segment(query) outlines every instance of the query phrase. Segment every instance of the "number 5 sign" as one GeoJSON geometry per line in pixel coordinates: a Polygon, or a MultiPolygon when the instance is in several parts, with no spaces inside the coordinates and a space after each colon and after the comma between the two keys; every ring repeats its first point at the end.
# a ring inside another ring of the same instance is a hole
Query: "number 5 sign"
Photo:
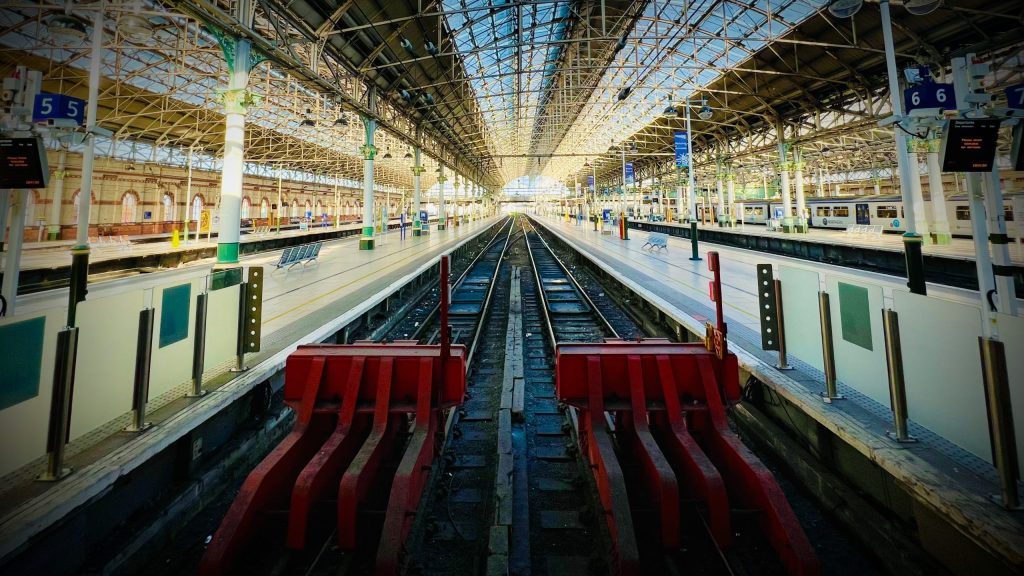
{"type": "Polygon", "coordinates": [[[904,104],[905,112],[921,108],[955,109],[955,96],[953,84],[947,84],[929,82],[904,90],[904,104]]]}
{"type": "Polygon", "coordinates": [[[73,120],[79,125],[83,124],[85,111],[85,100],[60,94],[40,93],[35,98],[33,113],[33,122],[43,122],[50,119],[68,119],[73,120]]]}

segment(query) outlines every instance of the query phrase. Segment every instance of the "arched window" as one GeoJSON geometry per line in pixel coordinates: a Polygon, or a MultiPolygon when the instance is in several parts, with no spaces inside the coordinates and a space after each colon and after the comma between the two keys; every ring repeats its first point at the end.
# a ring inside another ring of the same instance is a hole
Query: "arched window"
{"type": "Polygon", "coordinates": [[[134,192],[127,192],[122,196],[121,207],[121,223],[133,223],[137,221],[136,216],[137,216],[138,198],[134,192]]]}
{"type": "Polygon", "coordinates": [[[299,205],[299,204],[298,200],[293,200],[291,205],[290,216],[291,217],[298,217],[299,205]]]}
{"type": "Polygon", "coordinates": [[[316,205],[316,211],[314,215],[317,217],[321,217],[319,216],[324,213],[322,204],[320,200],[317,200],[316,205]]]}
{"type": "Polygon", "coordinates": [[[270,207],[269,202],[266,198],[262,198],[260,205],[260,218],[264,219],[269,217],[269,211],[270,207]]]}
{"type": "Polygon", "coordinates": [[[29,190],[26,196],[26,202],[24,208],[24,221],[25,225],[34,225],[35,211],[37,200],[37,193],[33,190],[29,190]]]}
{"type": "Polygon", "coordinates": [[[200,195],[196,195],[193,199],[192,204],[192,219],[198,221],[200,220],[204,205],[203,199],[200,195]]]}
{"type": "Polygon", "coordinates": [[[309,200],[306,200],[305,205],[305,211],[303,215],[304,216],[312,211],[312,206],[309,200]]]}
{"type": "Polygon", "coordinates": [[[243,197],[241,204],[241,218],[249,218],[250,216],[251,202],[248,197],[243,197]]]}
{"type": "Polygon", "coordinates": [[[175,208],[173,198],[171,194],[165,193],[162,198],[162,221],[173,221],[175,216],[174,212],[175,208]]]}

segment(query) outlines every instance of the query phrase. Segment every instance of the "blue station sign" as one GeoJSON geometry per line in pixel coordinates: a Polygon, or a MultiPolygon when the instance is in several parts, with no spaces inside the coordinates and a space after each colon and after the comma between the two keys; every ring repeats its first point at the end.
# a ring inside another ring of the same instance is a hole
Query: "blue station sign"
{"type": "Polygon", "coordinates": [[[674,145],[676,166],[680,168],[684,167],[688,167],[689,159],[688,155],[689,151],[688,133],[684,131],[678,131],[674,133],[674,145]]]}
{"type": "Polygon", "coordinates": [[[937,108],[943,110],[956,108],[956,102],[954,88],[952,84],[927,82],[904,90],[904,108],[906,113],[916,109],[937,108]]]}
{"type": "Polygon", "coordinates": [[[67,119],[74,120],[80,127],[84,122],[86,102],[81,99],[61,94],[41,93],[35,96],[33,111],[33,123],[44,122],[51,119],[67,119]]]}

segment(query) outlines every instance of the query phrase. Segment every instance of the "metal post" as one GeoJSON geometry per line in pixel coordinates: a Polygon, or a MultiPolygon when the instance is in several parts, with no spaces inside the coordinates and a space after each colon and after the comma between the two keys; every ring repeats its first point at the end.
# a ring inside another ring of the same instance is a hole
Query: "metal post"
{"type": "Polygon", "coordinates": [[[887,432],[887,436],[900,443],[917,442],[916,438],[909,436],[907,422],[908,414],[898,319],[898,314],[893,310],[886,308],[883,312],[883,328],[885,339],[887,368],[889,384],[890,398],[894,420],[895,432],[887,432]]]}
{"type": "Polygon", "coordinates": [[[822,398],[824,402],[830,403],[834,400],[845,398],[837,394],[836,385],[836,374],[829,294],[824,291],[819,291],[819,313],[821,332],[826,391],[822,398]]]}
{"type": "MultiPolygon", "coordinates": [[[[922,238],[916,231],[917,218],[915,212],[916,207],[911,192],[911,176],[905,132],[899,127],[894,127],[894,132],[901,192],[907,231],[903,236],[908,281],[907,285],[913,293],[925,295],[926,289],[922,248],[922,238]]],[[[901,93],[899,89],[889,5],[889,0],[880,0],[879,5],[880,9],[890,95],[891,109],[896,120],[901,122],[903,115],[901,93]]]]}
{"type": "Polygon", "coordinates": [[[1012,409],[1004,346],[1002,342],[991,338],[979,337],[979,346],[981,355],[989,429],[993,459],[1000,479],[1001,497],[992,497],[1006,509],[1020,509],[1020,502],[1017,485],[1020,477],[1012,409]]]}
{"type": "Polygon", "coordinates": [[[152,343],[155,315],[155,308],[149,307],[139,312],[139,319],[135,371],[134,378],[132,421],[124,430],[128,432],[142,432],[151,427],[151,423],[145,422],[149,388],[152,351],[152,343]]]}
{"type": "Polygon", "coordinates": [[[194,324],[194,342],[192,376],[193,391],[187,397],[200,397],[206,394],[202,387],[202,382],[205,365],[206,324],[208,308],[208,293],[197,294],[196,305],[196,314],[194,324]]]}
{"type": "Polygon", "coordinates": [[[690,219],[690,234],[692,255],[689,259],[692,261],[701,261],[698,250],[698,232],[697,221],[694,219],[690,219]]]}
{"type": "Polygon", "coordinates": [[[785,333],[782,290],[780,279],[773,279],[775,293],[774,293],[776,309],[776,323],[778,347],[778,361],[776,368],[780,370],[791,370],[793,367],[788,365],[785,338],[785,333]]]}
{"type": "Polygon", "coordinates": [[[245,364],[244,353],[245,355],[245,335],[246,327],[245,323],[248,287],[248,282],[242,282],[239,286],[240,291],[238,324],[236,338],[237,338],[236,353],[236,364],[234,368],[230,369],[231,372],[243,372],[249,369],[245,364]]]}
{"type": "Polygon", "coordinates": [[[71,417],[71,406],[77,350],[78,327],[67,327],[58,333],[56,356],[47,439],[47,469],[36,479],[40,481],[58,481],[71,473],[72,469],[63,467],[64,451],[68,436],[71,417]]]}

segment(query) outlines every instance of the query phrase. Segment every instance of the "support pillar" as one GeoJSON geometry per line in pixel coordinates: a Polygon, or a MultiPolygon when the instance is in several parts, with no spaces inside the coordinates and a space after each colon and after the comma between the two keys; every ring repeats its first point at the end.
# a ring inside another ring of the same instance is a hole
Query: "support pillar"
{"type": "MultiPolygon", "coordinates": [[[[374,250],[374,160],[377,150],[374,145],[374,134],[377,126],[376,119],[370,116],[362,116],[365,132],[364,144],[360,149],[364,159],[363,176],[363,205],[362,234],[360,240],[360,250],[374,250]]],[[[370,87],[368,96],[370,113],[374,113],[376,108],[376,88],[370,87]]]]}
{"type": "Polygon", "coordinates": [[[217,251],[217,267],[234,267],[238,264],[244,157],[245,115],[253,99],[247,90],[249,72],[253,66],[250,54],[250,41],[245,39],[221,38],[221,43],[228,64],[229,74],[228,88],[223,95],[225,110],[225,138],[220,197],[219,228],[217,251]]]}
{"type": "Polygon", "coordinates": [[[930,139],[928,143],[928,150],[926,157],[929,179],[929,194],[931,202],[932,216],[929,226],[933,243],[938,244],[950,244],[952,239],[946,207],[944,190],[938,154],[940,143],[940,139],[930,139]]]}
{"type": "Polygon", "coordinates": [[[421,202],[421,175],[425,170],[421,163],[421,150],[419,146],[414,146],[414,166],[412,167],[414,188],[413,207],[413,236],[420,236],[428,233],[429,229],[428,223],[420,220],[421,202]]]}
{"type": "Polygon", "coordinates": [[[796,215],[794,223],[795,231],[803,233],[807,232],[808,227],[807,225],[806,202],[804,186],[804,179],[802,154],[798,148],[796,148],[793,155],[794,161],[794,172],[796,199],[796,215]]]}
{"type": "Polygon", "coordinates": [[[721,166],[719,163],[716,182],[716,186],[718,199],[718,206],[716,219],[719,226],[725,226],[728,216],[726,213],[726,195],[724,189],[723,175],[721,166]]]}
{"type": "Polygon", "coordinates": [[[54,174],[55,180],[55,184],[50,213],[47,235],[47,240],[59,240],[60,238],[64,184],[66,173],[66,160],[67,154],[66,150],[62,148],[58,154],[58,167],[54,174]]]}
{"type": "MultiPolygon", "coordinates": [[[[19,281],[20,263],[24,233],[26,206],[29,190],[25,189],[10,190],[14,200],[12,205],[9,240],[2,285],[0,290],[7,303],[6,315],[14,316],[17,299],[17,292],[19,281]]],[[[4,231],[0,229],[0,236],[4,231]]]]}
{"type": "Polygon", "coordinates": [[[727,183],[726,181],[727,193],[728,221],[729,226],[734,226],[737,220],[735,212],[736,208],[735,195],[735,179],[734,174],[730,171],[727,176],[727,183]]]}
{"type": "MultiPolygon", "coordinates": [[[[783,212],[781,220],[781,224],[784,232],[792,232],[794,227],[794,220],[792,214],[792,201],[790,193],[789,163],[787,158],[789,145],[780,141],[778,147],[779,151],[780,189],[780,194],[782,198],[782,208],[783,212]]],[[[782,128],[779,129],[780,139],[782,134],[782,128]]]]}
{"type": "MultiPolygon", "coordinates": [[[[925,142],[915,139],[908,142],[909,149],[907,154],[910,180],[910,193],[911,201],[914,206],[912,213],[915,220],[913,228],[923,237],[929,236],[926,211],[924,209],[923,193],[921,181],[920,159],[917,151],[917,147],[925,142]]],[[[908,229],[910,228],[909,215],[908,216],[908,229]]]]}
{"type": "Polygon", "coordinates": [[[439,164],[438,191],[438,217],[437,230],[445,230],[447,227],[447,217],[444,193],[444,184],[446,181],[443,164],[439,164]]]}

